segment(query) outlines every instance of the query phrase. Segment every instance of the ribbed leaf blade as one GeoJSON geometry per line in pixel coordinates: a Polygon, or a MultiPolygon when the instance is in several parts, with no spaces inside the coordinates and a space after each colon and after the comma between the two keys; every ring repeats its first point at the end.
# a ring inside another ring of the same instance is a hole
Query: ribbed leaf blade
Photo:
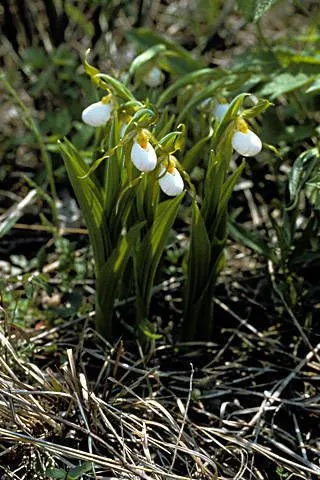
{"type": "Polygon", "coordinates": [[[97,311],[96,320],[98,328],[108,336],[111,334],[111,329],[114,304],[119,289],[123,280],[123,276],[129,259],[135,247],[139,237],[140,231],[144,224],[144,221],[130,228],[129,232],[121,237],[117,245],[112,251],[105,264],[101,267],[97,273],[97,279],[96,283],[97,289],[97,311]]]}
{"type": "Polygon", "coordinates": [[[78,201],[88,229],[92,246],[94,251],[94,255],[97,263],[96,269],[99,269],[99,265],[103,264],[108,256],[111,246],[106,216],[104,213],[102,189],[97,179],[93,176],[82,179],[80,178],[86,175],[88,169],[80,154],[70,142],[65,139],[60,145],[60,150],[62,154],[68,175],[78,201]]]}
{"type": "Polygon", "coordinates": [[[203,217],[195,200],[192,205],[192,219],[190,245],[187,264],[187,278],[185,286],[184,311],[184,338],[194,338],[198,321],[206,321],[206,319],[198,319],[198,311],[195,307],[202,295],[207,285],[208,279],[210,275],[211,259],[211,244],[203,217]]]}
{"type": "Polygon", "coordinates": [[[141,295],[146,305],[148,306],[151,297],[151,293],[156,272],[164,250],[169,232],[172,227],[177,215],[180,204],[185,194],[183,191],[180,195],[173,199],[167,200],[158,204],[155,214],[153,223],[146,235],[139,249],[138,258],[138,266],[140,273],[140,283],[141,295]]]}

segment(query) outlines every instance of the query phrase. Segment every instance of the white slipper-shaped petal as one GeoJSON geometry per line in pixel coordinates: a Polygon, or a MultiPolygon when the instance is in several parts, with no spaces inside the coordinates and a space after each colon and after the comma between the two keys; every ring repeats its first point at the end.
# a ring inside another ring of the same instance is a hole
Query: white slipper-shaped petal
{"type": "Polygon", "coordinates": [[[88,106],[82,113],[82,119],[84,123],[93,127],[97,127],[105,125],[111,117],[112,107],[109,103],[103,103],[101,100],[88,106]]]}
{"type": "Polygon", "coordinates": [[[157,162],[157,157],[154,149],[152,145],[147,141],[146,148],[142,148],[137,142],[134,142],[131,151],[131,159],[136,168],[140,171],[145,172],[151,171],[155,169],[157,162]]]}
{"type": "Polygon", "coordinates": [[[180,194],[184,189],[184,183],[182,178],[179,172],[175,167],[171,174],[168,170],[164,175],[165,170],[162,166],[161,172],[159,180],[159,184],[161,189],[166,195],[171,196],[176,196],[180,194]]]}
{"type": "Polygon", "coordinates": [[[254,132],[249,129],[248,128],[246,132],[236,131],[232,138],[232,147],[241,155],[245,157],[249,157],[257,155],[261,151],[262,147],[262,143],[260,139],[254,132]]]}

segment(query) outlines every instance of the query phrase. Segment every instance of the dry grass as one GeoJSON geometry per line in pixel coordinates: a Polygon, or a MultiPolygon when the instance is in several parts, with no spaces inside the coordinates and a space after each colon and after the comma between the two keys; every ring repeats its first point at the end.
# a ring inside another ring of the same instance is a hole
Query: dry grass
{"type": "Polygon", "coordinates": [[[220,306],[237,318],[238,326],[228,333],[229,340],[221,349],[213,343],[201,344],[160,345],[146,355],[136,346],[119,342],[113,346],[106,342],[91,328],[87,318],[80,318],[49,330],[24,332],[14,328],[10,330],[6,321],[2,322],[0,334],[1,345],[0,368],[0,459],[1,479],[49,478],[44,475],[48,468],[57,467],[66,470],[89,461],[92,468],[83,478],[174,479],[258,479],[296,478],[309,479],[320,477],[319,458],[319,439],[315,438],[320,409],[319,396],[316,389],[320,366],[318,359],[320,344],[300,359],[284,352],[276,336],[263,334],[245,320],[240,318],[220,301],[220,306]],[[256,367],[249,359],[250,355],[259,351],[264,353],[264,362],[257,361],[256,367]],[[240,337],[245,348],[239,351],[234,340],[240,337]],[[226,352],[233,352],[238,356],[232,361],[226,360],[226,352]]]}

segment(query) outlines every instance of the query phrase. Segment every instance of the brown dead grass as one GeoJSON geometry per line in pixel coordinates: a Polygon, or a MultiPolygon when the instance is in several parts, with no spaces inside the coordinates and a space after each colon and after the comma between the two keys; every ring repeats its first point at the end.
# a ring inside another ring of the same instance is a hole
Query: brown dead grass
{"type": "Polygon", "coordinates": [[[276,469],[280,466],[287,478],[310,479],[320,477],[318,439],[314,437],[320,406],[316,387],[319,377],[319,344],[302,358],[294,357],[284,351],[275,335],[263,333],[235,314],[226,304],[217,300],[222,309],[228,310],[239,325],[228,333],[229,339],[222,348],[213,343],[180,344],[172,346],[163,343],[145,354],[135,345],[120,341],[111,346],[91,327],[89,318],[74,319],[60,327],[29,332],[26,338],[19,330],[10,328],[5,320],[0,326],[0,466],[2,479],[45,478],[46,468],[58,467],[66,470],[83,462],[92,462],[92,470],[83,478],[174,479],[277,479],[276,469]],[[264,362],[250,363],[250,355],[259,351],[264,353],[264,362]],[[227,362],[226,352],[233,352],[238,357],[227,362]],[[240,338],[244,347],[240,351],[236,340],[240,338]]]}

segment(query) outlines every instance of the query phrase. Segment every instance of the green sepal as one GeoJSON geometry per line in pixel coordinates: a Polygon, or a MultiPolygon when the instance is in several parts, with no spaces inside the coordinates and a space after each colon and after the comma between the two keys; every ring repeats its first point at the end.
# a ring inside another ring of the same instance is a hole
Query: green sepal
{"type": "Polygon", "coordinates": [[[88,49],[85,54],[83,61],[84,69],[85,69],[85,73],[90,76],[91,80],[97,85],[98,83],[98,81],[94,79],[95,75],[99,74],[101,72],[95,67],[94,67],[88,63],[87,59],[90,53],[90,49],[88,49]]]}
{"type": "Polygon", "coordinates": [[[265,111],[271,106],[274,104],[265,99],[259,99],[258,103],[252,107],[244,110],[241,114],[241,117],[245,119],[249,119],[257,116],[265,111]]]}
{"type": "Polygon", "coordinates": [[[133,95],[127,87],[122,83],[109,75],[101,73],[97,73],[91,78],[100,88],[104,89],[109,92],[111,91],[114,95],[125,101],[130,101],[135,99],[133,95]]]}
{"type": "Polygon", "coordinates": [[[160,140],[158,145],[161,153],[166,154],[172,154],[179,150],[183,148],[185,141],[186,131],[185,126],[186,125],[182,124],[177,127],[182,131],[177,130],[173,132],[171,132],[166,135],[160,140]]]}

